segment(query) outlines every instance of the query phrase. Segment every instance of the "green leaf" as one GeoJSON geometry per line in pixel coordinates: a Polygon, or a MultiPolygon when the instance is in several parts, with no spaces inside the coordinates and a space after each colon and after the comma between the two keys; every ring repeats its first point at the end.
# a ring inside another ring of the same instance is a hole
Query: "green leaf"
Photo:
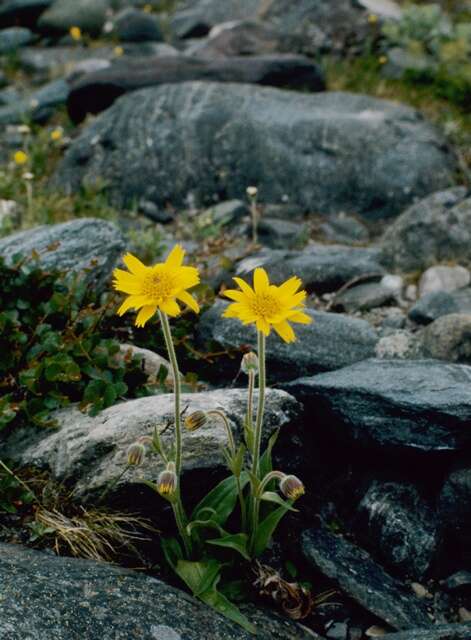
{"type": "Polygon", "coordinates": [[[205,541],[209,544],[226,548],[229,548],[234,550],[241,554],[245,559],[250,560],[250,556],[247,550],[248,537],[247,534],[241,533],[236,534],[228,534],[220,538],[213,539],[205,541]]]}
{"type": "Polygon", "coordinates": [[[231,602],[214,587],[213,589],[204,593],[200,597],[200,599],[207,604],[212,607],[227,618],[235,622],[250,633],[256,634],[257,630],[256,628],[239,609],[236,605],[231,602]]]}
{"type": "Polygon", "coordinates": [[[205,520],[194,520],[189,523],[186,527],[187,534],[191,536],[194,530],[201,529],[215,529],[220,532],[225,532],[216,521],[211,519],[205,520]]]}
{"type": "Polygon", "coordinates": [[[267,491],[262,494],[259,500],[275,503],[286,508],[288,510],[292,511],[297,512],[298,510],[291,506],[291,504],[286,501],[278,494],[274,492],[267,491]]]}
{"type": "Polygon", "coordinates": [[[179,560],[176,566],[175,570],[181,579],[185,582],[192,592],[194,596],[198,597],[206,591],[211,589],[219,575],[221,566],[216,560],[212,559],[206,562],[195,562],[184,560],[179,560]]]}
{"type": "Polygon", "coordinates": [[[176,571],[176,567],[179,561],[183,560],[184,555],[181,546],[178,541],[174,538],[165,538],[161,537],[161,544],[164,555],[169,565],[176,571]]]}
{"type": "MultiPolygon", "coordinates": [[[[213,518],[219,525],[223,526],[235,507],[238,495],[237,481],[234,476],[230,476],[221,482],[205,496],[195,508],[190,520],[201,520],[201,512],[206,509],[210,509],[214,510],[214,514],[213,518]]],[[[247,483],[249,478],[247,473],[241,473],[240,482],[242,489],[247,483]]]]}
{"type": "Polygon", "coordinates": [[[266,548],[276,528],[281,520],[288,510],[287,506],[282,506],[270,513],[258,526],[254,541],[254,555],[257,556],[261,555],[266,548]]]}
{"type": "Polygon", "coordinates": [[[271,436],[268,442],[267,447],[260,459],[260,463],[259,467],[260,471],[260,476],[261,478],[265,477],[268,473],[272,471],[272,451],[275,444],[278,438],[280,430],[278,428],[271,436]]]}

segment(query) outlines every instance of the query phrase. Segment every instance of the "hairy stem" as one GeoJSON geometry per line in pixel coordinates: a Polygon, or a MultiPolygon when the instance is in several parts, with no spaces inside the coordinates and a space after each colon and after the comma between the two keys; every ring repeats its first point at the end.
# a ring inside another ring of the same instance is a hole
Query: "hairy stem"
{"type": "Polygon", "coordinates": [[[174,381],[174,397],[175,441],[175,465],[177,478],[180,478],[181,467],[182,449],[181,420],[180,400],[181,396],[181,388],[180,375],[169,323],[167,315],[163,312],[159,310],[159,315],[161,323],[165,342],[172,370],[174,381]]]}
{"type": "Polygon", "coordinates": [[[265,337],[262,332],[258,332],[258,353],[259,365],[258,388],[258,403],[254,439],[254,449],[252,453],[252,473],[259,478],[259,469],[260,453],[265,403],[266,376],[265,359],[265,337]]]}

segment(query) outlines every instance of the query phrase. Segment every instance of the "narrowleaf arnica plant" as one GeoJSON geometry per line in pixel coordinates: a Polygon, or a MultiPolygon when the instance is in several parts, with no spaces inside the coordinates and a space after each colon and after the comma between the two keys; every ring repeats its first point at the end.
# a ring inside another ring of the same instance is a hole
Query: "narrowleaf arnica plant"
{"type": "Polygon", "coordinates": [[[221,409],[199,410],[182,417],[180,402],[180,376],[168,316],[177,317],[181,312],[179,301],[197,313],[200,307],[188,291],[199,282],[198,269],[183,265],[184,251],[177,244],[165,262],[148,267],[128,253],[123,260],[130,271],[115,270],[115,288],[129,295],[117,312],[122,314],[131,309],[138,311],[135,324],[141,328],[154,314],[158,313],[173,373],[174,389],[174,435],[172,447],[164,446],[159,428],[155,427],[153,437],[144,437],[128,450],[128,459],[131,464],[141,464],[145,451],[159,454],[165,466],[155,482],[145,483],[171,504],[180,538],[162,539],[163,550],[168,563],[196,596],[252,633],[256,629],[226,594],[234,594],[236,590],[234,576],[243,560],[249,567],[266,549],[281,519],[304,493],[304,485],[297,477],[272,468],[271,452],[276,440],[277,432],[270,437],[266,450],[262,453],[262,437],[266,389],[265,342],[272,329],[287,343],[296,339],[291,323],[311,323],[311,317],[304,312],[305,291],[300,291],[301,281],[295,276],[280,286],[270,284],[267,274],[262,268],[255,269],[253,288],[242,279],[234,278],[240,289],[225,291],[225,295],[233,301],[224,313],[226,318],[236,318],[245,324],[255,324],[258,336],[258,354],[251,352],[243,357],[241,369],[248,377],[247,409],[244,424],[244,442],[237,443],[228,418],[221,409]],[[191,433],[204,428],[212,420],[219,421],[227,434],[227,445],[222,452],[231,474],[210,491],[188,515],[180,490],[182,463],[182,427],[191,433]]]}

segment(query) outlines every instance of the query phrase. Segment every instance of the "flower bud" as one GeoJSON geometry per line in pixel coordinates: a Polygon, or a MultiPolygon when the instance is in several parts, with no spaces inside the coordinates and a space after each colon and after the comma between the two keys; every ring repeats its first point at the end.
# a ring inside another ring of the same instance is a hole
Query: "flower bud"
{"type": "Polygon", "coordinates": [[[291,500],[296,500],[305,494],[305,488],[303,484],[296,476],[292,475],[285,475],[280,484],[280,490],[285,497],[291,500]]]}
{"type": "Polygon", "coordinates": [[[247,375],[251,372],[258,373],[259,367],[259,363],[257,354],[253,352],[248,352],[242,357],[241,366],[241,371],[247,375]]]}
{"type": "Polygon", "coordinates": [[[135,442],[128,448],[127,455],[127,462],[129,466],[138,466],[142,463],[145,456],[145,445],[139,442],[135,442]]]}
{"type": "Polygon", "coordinates": [[[198,410],[188,415],[185,419],[185,426],[188,431],[195,431],[202,427],[206,425],[208,421],[208,415],[204,411],[198,410]]]}
{"type": "Polygon", "coordinates": [[[171,499],[175,494],[177,490],[178,479],[174,469],[174,465],[170,462],[166,470],[165,470],[159,474],[157,482],[157,489],[160,494],[164,497],[171,499]]]}
{"type": "Polygon", "coordinates": [[[76,26],[72,26],[69,30],[69,33],[72,39],[76,41],[80,41],[82,37],[82,33],[80,27],[76,26]]]}
{"type": "Polygon", "coordinates": [[[247,195],[251,198],[255,198],[257,196],[258,192],[258,191],[257,187],[253,186],[249,186],[246,190],[247,195]]]}

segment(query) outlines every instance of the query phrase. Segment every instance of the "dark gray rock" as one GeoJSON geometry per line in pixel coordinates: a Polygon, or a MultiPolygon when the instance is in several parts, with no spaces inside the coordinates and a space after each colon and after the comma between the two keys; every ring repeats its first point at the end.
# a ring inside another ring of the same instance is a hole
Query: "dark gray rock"
{"type": "Polygon", "coordinates": [[[426,295],[413,305],[409,311],[409,318],[415,322],[421,324],[427,324],[445,315],[458,313],[471,314],[471,288],[460,289],[449,293],[445,292],[437,292],[426,295]]]}
{"type": "MultiPolygon", "coordinates": [[[[124,474],[128,447],[142,436],[151,436],[156,425],[161,429],[172,419],[174,403],[173,394],[163,394],[158,396],[135,399],[116,404],[92,418],[74,406],[53,414],[58,423],[57,429],[41,430],[30,428],[16,429],[0,446],[1,455],[19,466],[34,466],[51,471],[57,480],[74,487],[74,496],[94,501],[107,487],[114,487],[110,494],[126,495],[132,500],[133,508],[137,510],[137,497],[143,489],[142,480],[154,481],[165,466],[159,456],[149,455],[140,467],[134,467],[124,474]]],[[[227,444],[227,435],[221,420],[212,419],[210,424],[192,433],[184,429],[182,471],[186,479],[194,472],[198,478],[198,490],[202,493],[214,486],[213,473],[226,470],[222,450],[227,444]]],[[[182,407],[188,406],[188,411],[220,409],[226,413],[235,437],[239,439],[246,410],[247,393],[245,389],[226,389],[215,391],[182,395],[182,407]]],[[[267,395],[266,418],[264,424],[264,441],[277,429],[289,429],[300,413],[300,405],[284,391],[271,389],[267,395]]],[[[167,451],[173,441],[173,431],[167,430],[162,439],[167,451]]],[[[292,464],[287,458],[285,466],[288,473],[292,464]]]]}
{"type": "Polygon", "coordinates": [[[49,120],[58,108],[65,105],[69,92],[69,87],[67,83],[63,78],[49,83],[27,97],[21,98],[17,101],[8,104],[0,109],[0,124],[21,124],[26,120],[30,120],[35,123],[43,124],[49,120]]]}
{"type": "MultiPolygon", "coordinates": [[[[315,311],[308,309],[307,313],[312,317],[313,323],[309,325],[294,325],[295,331],[298,338],[296,342],[287,344],[274,334],[267,339],[267,363],[269,378],[275,380],[291,380],[301,375],[311,375],[318,372],[338,369],[373,356],[378,337],[375,331],[366,321],[338,314],[315,311]]],[[[218,300],[209,311],[203,314],[198,325],[197,333],[200,344],[216,343],[225,348],[238,348],[245,345],[256,346],[256,332],[252,326],[245,326],[236,319],[221,320],[221,316],[228,303],[218,300]]],[[[239,366],[239,361],[228,361],[228,375],[232,376],[239,366]]],[[[214,366],[212,376],[221,375],[214,366]]]]}
{"type": "Polygon", "coordinates": [[[387,50],[387,63],[382,66],[382,75],[388,78],[395,79],[401,79],[410,71],[420,74],[428,71],[429,73],[435,71],[436,65],[432,57],[419,53],[409,51],[399,47],[394,47],[387,50]]]}
{"type": "Polygon", "coordinates": [[[38,23],[38,27],[42,30],[49,33],[67,33],[72,26],[79,27],[83,32],[88,33],[93,36],[99,36],[106,18],[106,13],[109,6],[109,0],[55,0],[51,7],[40,16],[38,23]]]}
{"type": "Polygon", "coordinates": [[[439,537],[437,516],[430,506],[419,493],[413,484],[402,482],[387,482],[373,481],[358,506],[355,528],[361,540],[387,567],[404,576],[421,581],[429,571],[439,549],[439,537]]]}
{"type": "Polygon", "coordinates": [[[314,291],[319,294],[336,290],[349,281],[360,276],[382,275],[385,269],[379,262],[379,251],[374,248],[356,248],[339,245],[310,244],[305,250],[296,252],[264,250],[241,261],[237,267],[237,274],[243,276],[249,274],[255,267],[263,266],[269,274],[272,281],[279,284],[295,274],[301,277],[305,288],[310,292],[314,291]]]}
{"type": "Polygon", "coordinates": [[[210,223],[223,226],[232,225],[236,223],[249,214],[249,210],[247,204],[240,200],[235,199],[218,203],[204,211],[199,215],[205,220],[209,219],[210,223]]]}
{"type": "Polygon", "coordinates": [[[331,579],[336,581],[344,591],[366,609],[396,629],[405,629],[419,624],[425,627],[431,624],[424,604],[420,601],[398,581],[391,577],[370,557],[368,553],[339,536],[335,535],[323,528],[306,530],[302,535],[302,551],[308,563],[331,579]]]}
{"type": "Polygon", "coordinates": [[[21,97],[17,90],[14,87],[10,86],[0,90],[0,106],[11,105],[21,101],[21,97]]]}
{"type": "Polygon", "coordinates": [[[13,234],[0,240],[0,254],[7,262],[16,254],[30,256],[34,251],[39,255],[38,264],[44,269],[57,269],[64,271],[82,272],[89,281],[101,287],[107,281],[116,265],[125,248],[125,242],[119,230],[112,223],[102,220],[90,218],[83,218],[60,224],[43,226],[13,234]]]}
{"type": "Polygon", "coordinates": [[[5,0],[0,6],[0,28],[5,28],[15,26],[23,26],[29,28],[34,28],[40,15],[52,4],[53,0],[5,0]]]}
{"type": "Polygon", "coordinates": [[[471,637],[471,623],[463,623],[461,624],[448,624],[438,625],[429,629],[420,628],[412,629],[398,633],[392,633],[385,636],[386,640],[469,640],[471,637]]]}
{"type": "MultiPolygon", "coordinates": [[[[38,640],[128,640],[135,638],[142,640],[200,640],[204,637],[213,640],[251,640],[253,636],[186,593],[144,574],[102,563],[56,556],[15,545],[0,544],[0,572],[5,578],[0,583],[0,633],[5,640],[24,640],[29,637],[38,640]]],[[[252,608],[246,612],[257,628],[257,636],[264,640],[309,640],[313,636],[296,624],[270,613],[252,608]]]]}
{"type": "Polygon", "coordinates": [[[373,359],[333,372],[300,379],[282,386],[304,404],[306,413],[313,424],[329,426],[329,430],[344,441],[400,455],[406,452],[433,452],[442,453],[464,449],[469,450],[471,446],[471,367],[465,365],[449,364],[431,360],[383,360],[373,359]]]}
{"type": "Polygon", "coordinates": [[[461,570],[451,575],[440,583],[442,587],[449,591],[471,591],[471,571],[465,570],[461,570]]]}
{"type": "Polygon", "coordinates": [[[463,186],[435,193],[409,208],[396,219],[386,231],[382,240],[382,260],[386,266],[404,272],[421,270],[447,260],[460,261],[469,261],[471,257],[471,199],[465,200],[466,190],[463,186]]]}
{"type": "Polygon", "coordinates": [[[222,57],[231,57],[245,55],[262,55],[300,50],[300,45],[296,45],[292,38],[281,30],[276,29],[269,25],[260,21],[252,20],[244,21],[232,21],[219,25],[211,31],[208,38],[197,42],[186,49],[186,54],[211,59],[222,57]]]}
{"type": "Polygon", "coordinates": [[[330,216],[327,220],[320,225],[320,230],[327,241],[347,244],[368,242],[370,234],[363,222],[352,216],[341,213],[334,216],[330,216]]]}
{"type": "Polygon", "coordinates": [[[459,314],[453,314],[445,315],[435,320],[424,329],[421,336],[421,344],[423,356],[437,359],[467,364],[471,364],[471,314],[459,314]]]}
{"type": "Polygon", "coordinates": [[[299,248],[306,244],[309,236],[308,228],[305,224],[272,218],[263,217],[258,224],[258,238],[261,244],[274,249],[294,249],[299,248]]]}
{"type": "Polygon", "coordinates": [[[11,28],[0,30],[0,55],[10,53],[15,51],[21,47],[25,46],[31,43],[35,38],[34,34],[29,29],[22,27],[11,27],[11,28]]]}
{"type": "Polygon", "coordinates": [[[146,12],[131,8],[122,11],[116,18],[114,26],[117,38],[122,42],[145,42],[149,41],[160,42],[163,40],[163,36],[158,19],[154,16],[147,14],[146,12]]]}
{"type": "Polygon", "coordinates": [[[385,286],[380,282],[366,282],[347,289],[335,297],[334,308],[349,312],[363,310],[367,310],[383,306],[394,301],[396,298],[394,290],[385,286]]]}
{"type": "Polygon", "coordinates": [[[471,533],[469,529],[469,524],[471,517],[471,467],[467,464],[462,464],[453,469],[446,480],[441,491],[438,504],[440,516],[444,526],[448,532],[452,534],[455,540],[462,544],[471,545],[471,533]]]}
{"type": "Polygon", "coordinates": [[[198,206],[215,200],[241,197],[248,185],[257,185],[260,202],[281,203],[286,197],[306,211],[315,211],[325,214],[342,210],[372,217],[395,215],[408,203],[434,189],[451,184],[455,162],[435,130],[410,108],[364,96],[344,93],[305,94],[264,87],[227,83],[222,91],[219,83],[187,82],[142,90],[123,97],[82,132],[70,147],[57,173],[56,185],[75,191],[85,182],[101,178],[109,184],[110,194],[116,202],[131,202],[142,197],[160,204],[184,205],[190,193],[198,206]]]}
{"type": "Polygon", "coordinates": [[[325,87],[324,78],[318,66],[302,56],[276,54],[271,56],[241,57],[226,59],[207,60],[182,56],[158,57],[143,64],[141,60],[132,61],[120,59],[110,68],[85,75],[72,85],[68,105],[69,116],[76,122],[80,122],[89,113],[97,113],[109,107],[121,95],[147,87],[156,87],[166,84],[181,83],[193,80],[208,80],[218,82],[235,82],[276,86],[293,89],[305,89],[313,91],[322,91],[325,87]]]}
{"type": "Polygon", "coordinates": [[[225,0],[223,3],[218,0],[198,0],[198,3],[192,0],[188,0],[179,6],[179,10],[173,15],[171,22],[171,28],[173,33],[179,38],[191,38],[204,36],[209,32],[212,26],[229,21],[245,19],[255,17],[259,8],[261,0],[225,0]]]}

